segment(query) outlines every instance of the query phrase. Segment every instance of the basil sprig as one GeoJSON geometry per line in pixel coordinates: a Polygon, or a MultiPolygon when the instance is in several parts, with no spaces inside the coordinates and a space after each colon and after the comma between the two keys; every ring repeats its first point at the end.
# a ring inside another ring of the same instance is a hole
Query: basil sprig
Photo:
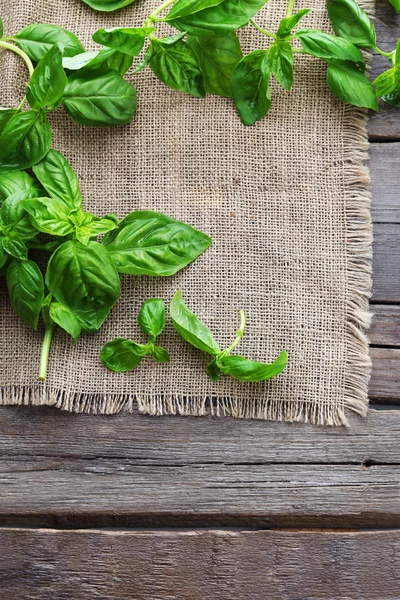
{"type": "Polygon", "coordinates": [[[210,354],[213,358],[207,368],[207,374],[214,383],[224,374],[243,381],[258,382],[270,379],[283,371],[288,361],[288,354],[283,350],[273,363],[267,364],[250,360],[241,356],[231,354],[240,341],[244,333],[246,321],[244,311],[240,310],[240,326],[233,343],[226,350],[221,350],[208,327],[183,303],[181,290],[178,290],[171,301],[170,312],[173,325],[182,338],[196,348],[210,354]]]}
{"type": "Polygon", "coordinates": [[[124,372],[134,370],[140,363],[145,356],[151,356],[159,363],[169,362],[170,357],[167,351],[155,343],[157,337],[161,334],[164,329],[166,321],[166,312],[164,302],[160,299],[155,298],[144,301],[138,316],[138,322],[141,329],[148,337],[148,343],[142,344],[123,338],[118,338],[105,344],[102,349],[100,355],[101,362],[111,370],[115,372],[124,372]]]}

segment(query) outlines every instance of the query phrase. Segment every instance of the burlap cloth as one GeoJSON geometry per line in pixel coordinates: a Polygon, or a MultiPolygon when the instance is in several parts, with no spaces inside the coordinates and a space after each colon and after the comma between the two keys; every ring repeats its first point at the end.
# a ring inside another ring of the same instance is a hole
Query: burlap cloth
{"type": "MultiPolygon", "coordinates": [[[[111,413],[136,407],[147,414],[224,415],[328,424],[346,424],[345,408],[365,415],[370,364],[367,341],[362,331],[368,323],[368,297],[371,285],[370,250],[371,244],[369,178],[364,162],[367,157],[366,112],[338,102],[325,85],[325,65],[313,57],[296,56],[295,85],[289,94],[273,84],[273,105],[268,117],[252,127],[243,127],[231,100],[213,96],[201,101],[163,86],[149,70],[133,76],[139,99],[137,112],[130,126],[110,129],[83,127],[73,123],[60,107],[51,118],[54,136],[53,147],[63,152],[79,176],[86,208],[100,215],[115,210],[121,217],[136,209],[155,209],[194,225],[212,236],[214,245],[192,265],[172,278],[123,277],[122,296],[100,332],[82,336],[74,346],[67,334],[58,328],[52,345],[47,382],[39,385],[37,376],[43,329],[33,332],[13,314],[1,279],[0,387],[2,404],[49,404],[72,411],[111,413]],[[144,342],[136,321],[139,305],[149,297],[162,297],[167,303],[179,287],[187,304],[210,326],[222,348],[231,343],[238,324],[238,309],[245,308],[249,323],[238,352],[249,358],[271,362],[284,347],[289,353],[289,367],[275,379],[260,384],[242,383],[225,376],[217,383],[210,383],[205,371],[209,357],[182,341],[169,323],[159,342],[171,352],[172,362],[163,366],[147,358],[135,372],[114,375],[100,364],[99,353],[103,343],[120,335],[144,342]]],[[[0,0],[0,11],[8,35],[33,22],[54,23],[76,32],[88,49],[95,47],[90,36],[98,27],[139,26],[158,2],[143,0],[109,16],[95,12],[78,0],[0,0]]],[[[0,59],[1,79],[0,106],[16,105],[22,97],[27,74],[19,58],[3,53],[0,59]]],[[[296,9],[311,7],[314,12],[303,20],[304,26],[330,30],[323,0],[296,3],[296,9]]],[[[284,0],[271,0],[256,20],[271,30],[286,11],[284,0]]],[[[266,39],[251,27],[240,32],[244,52],[264,46],[266,39]]]]}

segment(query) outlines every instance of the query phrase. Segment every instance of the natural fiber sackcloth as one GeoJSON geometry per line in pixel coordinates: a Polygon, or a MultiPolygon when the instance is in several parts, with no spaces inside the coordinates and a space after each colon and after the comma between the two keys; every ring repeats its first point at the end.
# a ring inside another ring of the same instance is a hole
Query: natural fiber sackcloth
{"type": "MultiPolygon", "coordinates": [[[[118,128],[91,128],[74,124],[60,107],[52,117],[53,147],[65,154],[78,175],[86,208],[99,215],[114,211],[121,217],[136,209],[153,209],[184,221],[213,236],[211,248],[181,273],[169,278],[123,277],[122,296],[99,333],[82,336],[76,344],[59,328],[52,345],[47,382],[38,383],[37,372],[43,330],[32,331],[14,315],[1,280],[0,315],[0,403],[50,405],[71,411],[105,413],[134,410],[153,415],[222,415],[334,425],[347,424],[346,408],[365,416],[370,362],[364,329],[369,323],[368,300],[371,287],[371,240],[369,175],[364,163],[367,157],[366,111],[339,102],[325,84],[326,65],[312,56],[295,56],[295,84],[289,93],[272,84],[272,108],[267,116],[251,128],[242,125],[231,100],[211,95],[202,100],[166,88],[149,70],[129,76],[138,88],[138,108],[131,125],[118,128]],[[238,310],[244,308],[249,322],[238,352],[252,360],[272,361],[283,348],[289,352],[289,365],[277,378],[261,383],[240,382],[225,375],[215,384],[205,375],[208,356],[185,343],[169,324],[159,342],[171,352],[171,363],[162,365],[147,359],[132,373],[114,374],[101,365],[98,354],[104,343],[118,336],[141,340],[136,318],[143,300],[157,296],[168,302],[179,287],[187,304],[210,327],[222,348],[230,345],[238,325],[238,310]]],[[[75,32],[89,50],[95,48],[91,34],[100,27],[139,26],[159,2],[146,0],[110,15],[95,12],[79,0],[0,0],[0,11],[8,35],[33,22],[53,23],[75,32]]],[[[1,106],[16,106],[22,98],[27,74],[19,58],[1,53],[1,106]]],[[[304,26],[330,30],[323,0],[299,1],[295,8],[311,7],[314,11],[304,19],[304,26]]],[[[256,18],[262,26],[272,30],[286,13],[284,0],[271,0],[256,18]]],[[[239,32],[244,52],[265,46],[265,38],[250,26],[239,32]]],[[[373,3],[363,5],[371,12],[373,3]]]]}

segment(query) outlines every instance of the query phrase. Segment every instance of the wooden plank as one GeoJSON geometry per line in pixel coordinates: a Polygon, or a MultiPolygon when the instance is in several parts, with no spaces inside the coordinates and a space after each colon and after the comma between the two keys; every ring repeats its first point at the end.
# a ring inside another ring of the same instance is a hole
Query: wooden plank
{"type": "Polygon", "coordinates": [[[374,225],[373,266],[373,301],[379,303],[385,302],[396,303],[400,303],[400,224],[378,223],[374,225]]]}
{"type": "Polygon", "coordinates": [[[400,596],[400,531],[344,532],[240,531],[192,531],[188,532],[160,531],[70,531],[7,529],[0,531],[0,579],[3,597],[9,600],[42,600],[47,597],[56,600],[123,600],[231,600],[235,598],[242,600],[333,600],[398,600],[400,596]]]}
{"type": "MultiPolygon", "coordinates": [[[[399,171],[400,161],[400,144],[394,143],[381,144],[375,143],[370,145],[370,160],[369,165],[371,177],[372,199],[372,216],[374,223],[400,223],[399,171]]],[[[400,122],[400,110],[399,112],[399,124],[400,122]]]]}
{"type": "MultiPolygon", "coordinates": [[[[371,307],[373,312],[372,325],[368,335],[371,344],[373,345],[391,347],[400,347],[400,305],[374,305],[371,307]]],[[[400,370],[400,363],[397,368],[400,370]]]]}
{"type": "Polygon", "coordinates": [[[162,418],[157,419],[126,415],[102,417],[69,414],[49,409],[16,409],[4,407],[1,411],[0,428],[0,524],[5,525],[29,524],[39,526],[187,526],[230,525],[340,527],[353,526],[400,526],[400,450],[397,442],[400,428],[400,411],[372,411],[368,419],[362,420],[354,416],[349,430],[228,419],[162,418]]]}
{"type": "Polygon", "coordinates": [[[384,348],[371,348],[371,354],[373,361],[373,374],[370,383],[370,398],[374,398],[374,401],[382,401],[386,403],[393,403],[400,404],[400,349],[384,348]]]}

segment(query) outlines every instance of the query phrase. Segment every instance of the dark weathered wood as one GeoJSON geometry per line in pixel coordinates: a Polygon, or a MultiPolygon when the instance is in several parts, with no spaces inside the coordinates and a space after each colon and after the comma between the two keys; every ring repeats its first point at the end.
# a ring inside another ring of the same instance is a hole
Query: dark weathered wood
{"type": "MultiPolygon", "coordinates": [[[[393,143],[381,144],[375,143],[370,145],[370,159],[369,164],[371,177],[372,197],[372,216],[374,223],[400,223],[400,179],[399,175],[400,169],[400,143],[393,143]]],[[[399,112],[399,124],[400,122],[400,110],[399,112]]]]}
{"type": "Polygon", "coordinates": [[[373,375],[370,384],[370,397],[376,401],[380,400],[389,403],[393,403],[400,404],[400,349],[382,348],[371,348],[371,354],[373,361],[373,375]]]}
{"type": "Polygon", "coordinates": [[[400,347],[400,305],[374,305],[371,307],[373,312],[372,325],[368,335],[371,345],[393,347],[400,347]]]}
{"type": "Polygon", "coordinates": [[[189,532],[145,531],[70,531],[8,529],[0,531],[0,581],[3,597],[8,600],[128,600],[248,600],[397,600],[400,596],[400,568],[400,531],[348,532],[239,531],[193,531],[189,532]]]}
{"type": "Polygon", "coordinates": [[[373,266],[373,301],[379,303],[383,302],[400,303],[400,224],[378,223],[374,225],[373,266]]]}

